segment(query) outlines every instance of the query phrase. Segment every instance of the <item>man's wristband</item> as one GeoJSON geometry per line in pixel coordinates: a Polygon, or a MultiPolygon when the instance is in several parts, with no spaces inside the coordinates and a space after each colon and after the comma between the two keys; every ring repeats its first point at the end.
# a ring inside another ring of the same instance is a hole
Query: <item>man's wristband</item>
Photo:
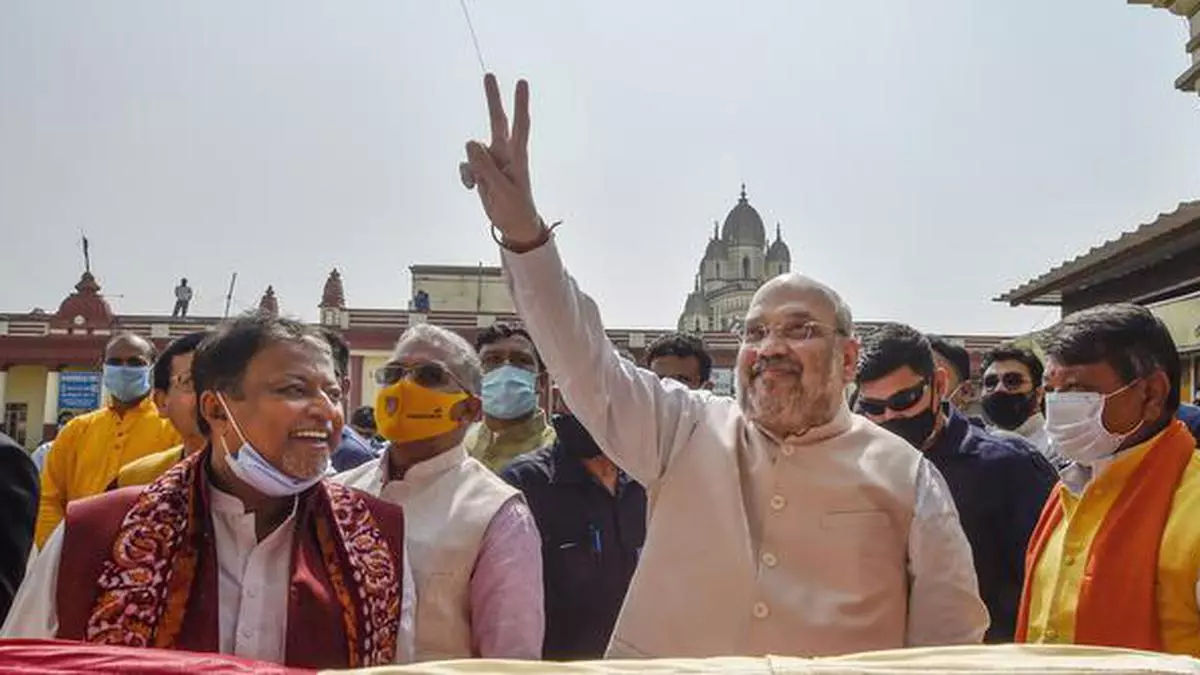
{"type": "Polygon", "coordinates": [[[541,226],[541,231],[538,237],[530,242],[523,242],[519,243],[508,241],[498,234],[497,228],[493,225],[491,227],[491,234],[494,241],[500,246],[514,253],[521,254],[537,249],[546,244],[552,238],[554,230],[560,225],[562,221],[557,221],[549,226],[545,225],[544,221],[539,218],[539,223],[541,226]]]}

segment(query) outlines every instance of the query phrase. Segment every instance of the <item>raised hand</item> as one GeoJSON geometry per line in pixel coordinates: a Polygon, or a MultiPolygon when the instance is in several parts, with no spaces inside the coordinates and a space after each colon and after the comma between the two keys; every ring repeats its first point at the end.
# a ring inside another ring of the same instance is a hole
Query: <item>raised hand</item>
{"type": "Polygon", "coordinates": [[[491,143],[486,146],[476,141],[469,141],[466,146],[468,161],[465,169],[474,183],[486,214],[495,228],[502,234],[504,244],[515,249],[537,244],[544,236],[546,228],[539,217],[533,202],[529,172],[527,151],[530,128],[528,83],[521,79],[516,86],[514,111],[515,117],[510,133],[508,120],[500,96],[495,75],[487,74],[484,79],[491,129],[491,143]]]}

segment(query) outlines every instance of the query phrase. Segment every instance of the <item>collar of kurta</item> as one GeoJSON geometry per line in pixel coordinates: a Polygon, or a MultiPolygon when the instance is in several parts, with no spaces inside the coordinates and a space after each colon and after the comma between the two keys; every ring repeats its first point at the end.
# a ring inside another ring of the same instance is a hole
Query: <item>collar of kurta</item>
{"type": "Polygon", "coordinates": [[[544,412],[537,408],[529,419],[519,424],[503,428],[494,432],[485,422],[481,424],[480,434],[483,440],[491,444],[514,443],[522,443],[538,436],[544,432],[548,425],[544,412]]]}
{"type": "MultiPolygon", "coordinates": [[[[409,467],[402,478],[398,479],[399,482],[418,482],[434,478],[461,465],[468,457],[464,443],[460,444],[441,454],[409,467]]],[[[389,448],[378,460],[375,477],[381,487],[394,480],[390,478],[389,452],[393,450],[389,448]]]]}
{"type": "Polygon", "coordinates": [[[116,399],[110,396],[106,408],[108,412],[119,417],[132,416],[158,415],[158,409],[152,401],[152,397],[148,394],[135,406],[127,410],[123,413],[118,413],[116,399]]]}
{"type": "Polygon", "coordinates": [[[1044,415],[1040,412],[1035,412],[1020,426],[1014,432],[1022,436],[1028,438],[1044,428],[1046,421],[1044,415]]]}
{"type": "Polygon", "coordinates": [[[1170,424],[1167,428],[1143,442],[1120,451],[1116,455],[1087,464],[1073,462],[1060,472],[1064,499],[1074,495],[1081,495],[1090,484],[1103,478],[1105,484],[1120,490],[1142,462],[1150,448],[1157,444],[1171,427],[1170,424]]]}
{"type": "Polygon", "coordinates": [[[813,427],[800,434],[792,434],[782,439],[757,424],[752,425],[758,432],[771,441],[773,445],[780,445],[784,443],[802,446],[816,444],[846,433],[852,425],[852,414],[843,398],[832,419],[823,424],[813,427]]]}

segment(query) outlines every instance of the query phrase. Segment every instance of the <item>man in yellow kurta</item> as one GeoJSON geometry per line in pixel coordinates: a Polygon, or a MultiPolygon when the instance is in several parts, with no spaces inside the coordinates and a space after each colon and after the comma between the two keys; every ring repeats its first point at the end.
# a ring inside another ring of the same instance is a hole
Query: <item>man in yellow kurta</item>
{"type": "Polygon", "coordinates": [[[41,492],[35,539],[39,549],[62,519],[68,502],[103,492],[124,464],[181,443],[181,438],[169,421],[161,416],[150,398],[150,370],[155,354],[154,346],[145,339],[132,333],[122,333],[109,340],[104,353],[103,382],[111,398],[104,408],[73,418],[56,438],[47,456],[41,479],[41,492]]]}
{"type": "Polygon", "coordinates": [[[192,381],[192,361],[196,350],[208,333],[201,331],[185,335],[171,342],[157,359],[152,370],[154,403],[182,437],[182,444],[140,458],[122,467],[111,487],[126,487],[134,485],[148,485],[188,455],[201,451],[207,446],[207,438],[198,427],[197,398],[192,381]]]}
{"type": "Polygon", "coordinates": [[[1123,647],[1200,656],[1200,456],[1186,427],[1174,417],[1180,402],[1180,360],[1167,328],[1144,307],[1110,304],[1070,315],[1040,338],[1048,359],[1045,373],[1047,429],[1052,449],[1071,461],[1050,497],[1030,542],[1017,641],[1123,647]]]}

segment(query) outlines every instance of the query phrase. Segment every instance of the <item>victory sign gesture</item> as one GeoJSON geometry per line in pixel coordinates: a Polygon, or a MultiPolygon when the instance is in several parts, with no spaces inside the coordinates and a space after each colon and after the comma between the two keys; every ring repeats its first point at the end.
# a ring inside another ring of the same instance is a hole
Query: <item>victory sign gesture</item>
{"type": "Polygon", "coordinates": [[[514,111],[515,119],[510,130],[495,75],[488,73],[484,79],[491,129],[491,143],[486,146],[476,141],[467,142],[466,148],[468,159],[464,177],[469,185],[473,180],[485,212],[493,226],[501,233],[503,245],[517,251],[532,249],[544,242],[548,230],[538,215],[533,202],[529,172],[528,145],[530,127],[528,82],[520,79],[516,85],[514,111]]]}

